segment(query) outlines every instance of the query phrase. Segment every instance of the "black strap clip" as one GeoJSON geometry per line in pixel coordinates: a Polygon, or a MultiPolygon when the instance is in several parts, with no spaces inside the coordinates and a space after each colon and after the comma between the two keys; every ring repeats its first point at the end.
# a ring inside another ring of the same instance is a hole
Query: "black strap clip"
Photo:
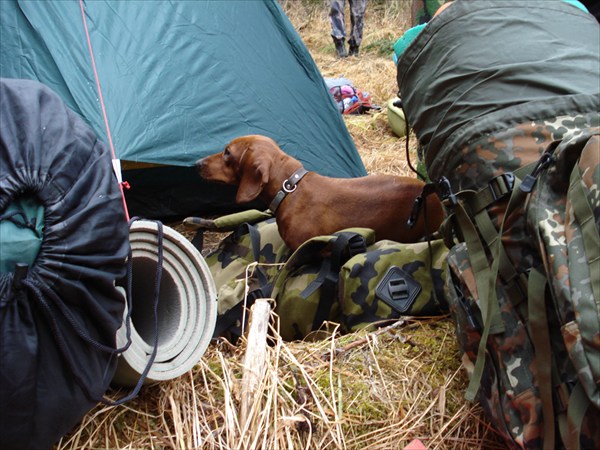
{"type": "Polygon", "coordinates": [[[538,177],[540,173],[548,167],[552,163],[553,159],[553,154],[557,147],[560,141],[553,141],[548,147],[547,149],[541,156],[531,173],[525,176],[519,188],[522,192],[527,193],[531,193],[534,187],[538,177]]]}
{"type": "Polygon", "coordinates": [[[415,198],[415,199],[412,210],[407,222],[407,226],[410,228],[413,228],[417,221],[424,201],[422,194],[415,198]]]}
{"type": "Polygon", "coordinates": [[[426,197],[437,192],[437,188],[435,183],[427,183],[423,188],[420,195],[416,197],[408,220],[407,221],[407,226],[410,228],[414,227],[417,221],[424,204],[426,197]]]}

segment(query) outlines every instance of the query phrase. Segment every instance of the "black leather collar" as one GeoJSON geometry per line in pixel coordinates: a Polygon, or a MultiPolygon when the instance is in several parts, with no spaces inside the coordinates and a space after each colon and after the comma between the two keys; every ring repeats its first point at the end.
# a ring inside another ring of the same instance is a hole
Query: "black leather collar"
{"type": "Polygon", "coordinates": [[[270,204],[269,208],[272,212],[274,214],[285,197],[290,193],[294,192],[300,180],[309,172],[302,167],[301,167],[292,174],[288,179],[284,180],[281,191],[280,189],[270,204]]]}

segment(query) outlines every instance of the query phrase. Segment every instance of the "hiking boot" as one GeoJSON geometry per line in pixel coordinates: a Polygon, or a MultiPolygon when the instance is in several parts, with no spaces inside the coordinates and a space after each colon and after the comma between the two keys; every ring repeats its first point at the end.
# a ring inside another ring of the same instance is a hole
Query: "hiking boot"
{"type": "Polygon", "coordinates": [[[358,56],[359,50],[359,46],[354,44],[351,40],[349,43],[349,50],[348,55],[351,56],[358,56]]]}
{"type": "Polygon", "coordinates": [[[342,39],[338,39],[334,37],[335,38],[333,38],[338,57],[340,58],[344,58],[348,56],[348,54],[345,47],[345,41],[342,37],[342,39]]]}

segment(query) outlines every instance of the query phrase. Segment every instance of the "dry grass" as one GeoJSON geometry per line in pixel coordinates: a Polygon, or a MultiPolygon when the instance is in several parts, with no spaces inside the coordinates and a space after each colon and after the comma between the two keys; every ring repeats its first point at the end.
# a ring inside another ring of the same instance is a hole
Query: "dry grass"
{"type": "MultiPolygon", "coordinates": [[[[178,379],[144,388],[138,397],[124,406],[114,407],[98,406],[85,417],[80,426],[60,442],[57,449],[312,449],[401,449],[413,439],[420,439],[428,449],[451,449],[504,448],[482,420],[480,408],[466,403],[463,396],[467,380],[461,369],[452,323],[446,318],[407,319],[373,333],[359,332],[343,336],[336,334],[314,342],[283,342],[273,329],[273,343],[269,348],[261,384],[247,422],[240,423],[240,398],[246,340],[234,346],[225,341],[214,342],[194,370],[178,379]]],[[[392,43],[409,25],[409,0],[369,1],[360,58],[340,60],[335,57],[323,1],[289,0],[283,5],[325,77],[346,76],[382,106],[397,93],[395,69],[390,57],[392,43]]],[[[410,174],[405,154],[405,140],[395,137],[388,126],[385,110],[381,113],[344,117],[347,127],[369,172],[410,174]]],[[[416,150],[411,145],[411,159],[416,166],[416,150]]]]}
{"type": "Polygon", "coordinates": [[[58,448],[182,449],[401,449],[413,439],[419,439],[430,449],[504,448],[493,440],[493,434],[481,420],[479,409],[463,402],[462,391],[466,383],[456,353],[452,324],[447,319],[406,319],[373,333],[359,332],[344,336],[333,334],[328,338],[312,342],[285,342],[275,337],[267,352],[267,361],[263,377],[246,423],[240,423],[240,398],[246,340],[234,346],[225,341],[213,343],[197,367],[181,378],[145,388],[140,396],[124,407],[98,407],[87,415],[78,430],[65,438],[58,448]]]}
{"type": "MultiPolygon", "coordinates": [[[[384,108],[380,113],[344,116],[347,127],[362,158],[367,171],[371,173],[389,173],[403,175],[412,174],[407,161],[405,149],[405,139],[396,137],[388,126],[385,105],[388,100],[395,97],[398,91],[395,67],[391,57],[393,44],[406,28],[410,27],[410,0],[369,1],[366,12],[363,39],[359,57],[337,58],[331,37],[327,14],[327,8],[317,7],[324,2],[303,2],[295,0],[288,0],[288,15],[303,38],[323,76],[334,78],[343,76],[351,80],[355,86],[371,95],[374,103],[384,108]]],[[[410,154],[412,165],[416,167],[416,140],[413,136],[410,140],[410,154]]]]}

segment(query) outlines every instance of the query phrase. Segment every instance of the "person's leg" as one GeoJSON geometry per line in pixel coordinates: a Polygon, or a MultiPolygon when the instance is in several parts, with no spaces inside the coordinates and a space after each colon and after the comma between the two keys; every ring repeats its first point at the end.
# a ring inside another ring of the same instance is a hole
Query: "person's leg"
{"type": "Polygon", "coordinates": [[[329,16],[332,32],[331,34],[339,57],[347,57],[347,52],[345,46],[345,38],[346,34],[345,27],[344,12],[345,0],[331,0],[330,5],[329,16]]]}
{"type": "Polygon", "coordinates": [[[364,25],[364,16],[366,8],[366,0],[349,0],[351,17],[351,23],[352,27],[349,41],[349,54],[357,56],[360,45],[361,45],[364,25]]]}

